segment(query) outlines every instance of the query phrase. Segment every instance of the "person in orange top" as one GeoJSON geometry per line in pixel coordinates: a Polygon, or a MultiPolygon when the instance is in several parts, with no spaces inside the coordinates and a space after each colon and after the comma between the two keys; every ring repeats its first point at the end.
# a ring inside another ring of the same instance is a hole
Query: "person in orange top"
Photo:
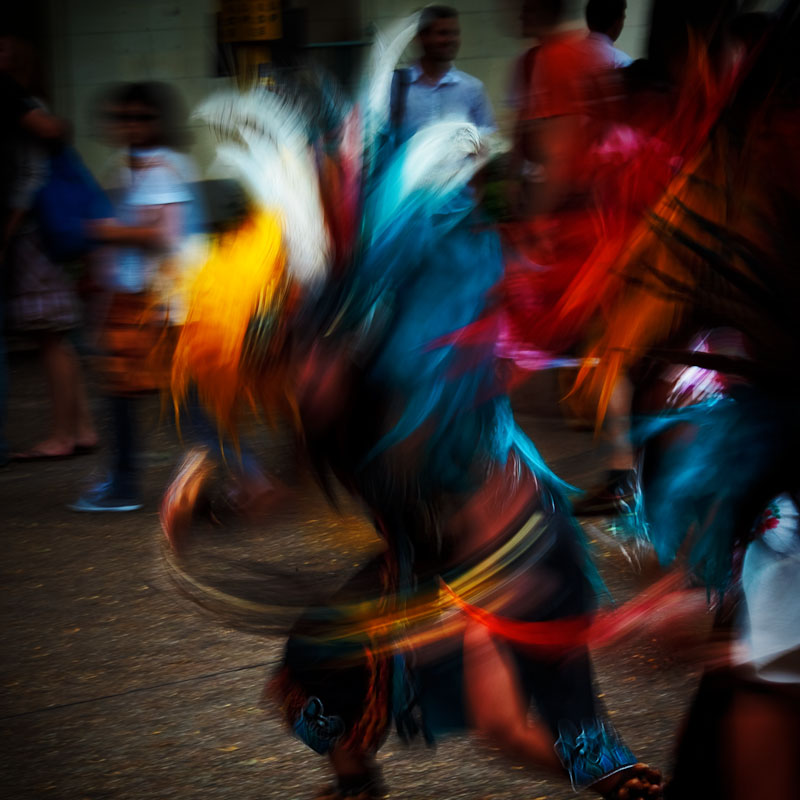
{"type": "MultiPolygon", "coordinates": [[[[614,164],[626,157],[626,150],[638,146],[634,132],[610,118],[607,98],[614,96],[618,73],[614,48],[605,46],[578,24],[565,18],[562,0],[530,0],[524,5],[523,24],[541,42],[528,83],[529,89],[520,117],[526,158],[539,166],[538,182],[529,184],[528,217],[511,230],[512,243],[538,267],[534,290],[540,311],[533,339],[544,351],[575,352],[586,334],[586,323],[564,311],[571,285],[599,242],[598,209],[613,204],[616,190],[614,164]]],[[[605,424],[612,446],[607,479],[574,506],[576,513],[591,515],[616,514],[631,509],[635,478],[628,420],[632,391],[626,378],[621,378],[614,392],[605,424]]]]}

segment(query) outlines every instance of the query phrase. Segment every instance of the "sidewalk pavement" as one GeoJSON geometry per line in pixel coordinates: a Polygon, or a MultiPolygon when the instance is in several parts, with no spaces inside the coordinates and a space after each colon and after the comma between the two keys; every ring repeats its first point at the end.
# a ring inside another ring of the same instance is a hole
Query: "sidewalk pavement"
{"type": "MultiPolygon", "coordinates": [[[[75,514],[64,508],[85,487],[89,473],[102,470],[103,453],[64,461],[12,465],[0,471],[0,506],[3,510],[3,552],[0,561],[0,605],[2,609],[0,735],[0,785],[11,800],[167,800],[306,800],[328,778],[324,761],[288,736],[279,721],[257,706],[266,675],[280,657],[282,642],[227,629],[182,598],[170,583],[163,565],[156,504],[182,449],[154,397],[147,402],[145,511],[129,514],[75,514]]],[[[252,554],[281,552],[286,565],[301,569],[308,560],[351,568],[376,544],[372,529],[351,504],[337,515],[313,484],[294,474],[286,438],[272,436],[260,442],[262,455],[288,479],[303,486],[263,527],[203,528],[198,548],[252,554]]],[[[433,750],[406,748],[392,735],[380,754],[394,796],[406,800],[564,800],[575,797],[567,785],[544,781],[540,775],[463,736],[446,741],[433,750]]],[[[673,737],[697,680],[696,670],[671,660],[654,642],[639,642],[597,656],[599,691],[615,723],[641,758],[668,769],[673,737]]],[[[585,488],[598,475],[602,461],[591,434],[569,431],[557,411],[554,380],[543,375],[516,396],[521,422],[557,473],[585,488]]],[[[36,440],[46,424],[45,391],[34,360],[22,354],[12,364],[9,437],[17,449],[36,440]]],[[[642,583],[618,551],[599,541],[592,548],[615,599],[626,600],[642,583]]]]}

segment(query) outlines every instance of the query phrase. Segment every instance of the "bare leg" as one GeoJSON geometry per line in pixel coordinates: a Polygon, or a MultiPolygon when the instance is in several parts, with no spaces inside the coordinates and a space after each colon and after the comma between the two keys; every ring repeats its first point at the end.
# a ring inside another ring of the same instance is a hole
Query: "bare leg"
{"type": "Polygon", "coordinates": [[[58,454],[71,452],[75,444],[74,422],[75,418],[75,399],[74,384],[75,368],[73,356],[65,346],[62,335],[58,333],[48,332],[40,336],[40,349],[43,367],[49,386],[52,411],[52,427],[50,436],[35,446],[36,450],[44,454],[58,454]]]}
{"type": "Polygon", "coordinates": [[[505,652],[492,638],[488,630],[477,623],[470,623],[464,635],[464,670],[465,690],[468,712],[477,731],[498,746],[510,756],[521,759],[563,776],[564,771],[554,749],[553,737],[544,725],[529,719],[527,704],[523,697],[514,666],[505,652]]]}
{"type": "Polygon", "coordinates": [[[583,497],[573,503],[573,512],[578,516],[614,516],[630,513],[634,500],[634,488],[635,478],[634,454],[630,436],[630,420],[633,389],[627,375],[621,375],[617,379],[610,398],[605,420],[605,429],[611,444],[611,452],[608,459],[608,470],[604,481],[598,486],[594,487],[583,497]]]}
{"type": "Polygon", "coordinates": [[[76,444],[93,447],[97,442],[97,436],[91,417],[85,387],[82,378],[80,364],[73,347],[60,333],[48,332],[40,336],[40,348],[44,370],[48,381],[53,412],[52,431],[49,437],[35,446],[36,451],[45,454],[71,453],[76,444]]]}
{"type": "Polygon", "coordinates": [[[630,470],[634,468],[634,459],[630,436],[630,420],[633,389],[627,375],[620,375],[614,387],[609,402],[607,421],[607,428],[613,448],[609,461],[609,468],[613,470],[630,470]]]}
{"type": "MultiPolygon", "coordinates": [[[[464,680],[468,713],[477,731],[498,746],[508,755],[563,777],[565,771],[554,749],[554,740],[548,728],[541,722],[530,717],[526,699],[520,687],[515,667],[504,647],[496,642],[486,628],[478,623],[470,623],[464,635],[464,680]]],[[[629,769],[611,774],[587,787],[591,791],[604,796],[616,796],[616,790],[623,786],[630,787],[622,796],[633,798],[645,796],[658,800],[661,796],[660,774],[639,763],[629,769]],[[641,776],[647,781],[642,785],[641,776]],[[654,790],[647,792],[652,784],[654,790]]]]}
{"type": "Polygon", "coordinates": [[[339,747],[333,749],[330,755],[330,760],[335,772],[339,776],[346,776],[351,777],[361,775],[370,770],[375,768],[375,758],[365,753],[344,748],[339,747]]]}

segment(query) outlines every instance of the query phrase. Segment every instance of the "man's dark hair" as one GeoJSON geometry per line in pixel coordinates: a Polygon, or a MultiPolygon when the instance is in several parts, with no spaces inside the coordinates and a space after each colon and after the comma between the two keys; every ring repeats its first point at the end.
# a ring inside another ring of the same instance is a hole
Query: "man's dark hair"
{"type": "Polygon", "coordinates": [[[420,15],[417,31],[419,33],[423,33],[428,30],[435,21],[442,19],[450,19],[459,17],[458,10],[454,7],[442,5],[430,5],[423,8],[420,15]]]}
{"type": "Polygon", "coordinates": [[[601,33],[605,33],[610,29],[621,19],[625,12],[627,4],[625,0],[589,0],[586,6],[585,13],[587,25],[590,31],[601,33]]]}

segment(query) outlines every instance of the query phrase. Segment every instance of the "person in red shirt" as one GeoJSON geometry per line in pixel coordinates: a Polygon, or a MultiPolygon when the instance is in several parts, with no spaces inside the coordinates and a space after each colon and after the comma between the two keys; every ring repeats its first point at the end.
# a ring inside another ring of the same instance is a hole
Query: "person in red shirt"
{"type": "MultiPolygon", "coordinates": [[[[602,237],[598,229],[599,209],[608,209],[615,201],[616,185],[615,164],[626,157],[626,150],[638,146],[634,132],[610,118],[606,98],[613,97],[619,76],[613,48],[601,45],[579,22],[566,19],[561,0],[530,0],[524,5],[523,28],[539,40],[527,79],[527,92],[519,115],[518,138],[527,162],[536,164],[536,180],[526,183],[525,218],[508,229],[510,241],[526,262],[536,265],[535,278],[529,280],[537,312],[531,337],[534,345],[545,351],[576,354],[591,322],[569,310],[571,287],[602,237]]],[[[575,505],[575,512],[586,516],[625,513],[632,508],[635,478],[628,422],[632,390],[626,378],[621,378],[613,391],[605,426],[613,447],[605,481],[575,505]]]]}

